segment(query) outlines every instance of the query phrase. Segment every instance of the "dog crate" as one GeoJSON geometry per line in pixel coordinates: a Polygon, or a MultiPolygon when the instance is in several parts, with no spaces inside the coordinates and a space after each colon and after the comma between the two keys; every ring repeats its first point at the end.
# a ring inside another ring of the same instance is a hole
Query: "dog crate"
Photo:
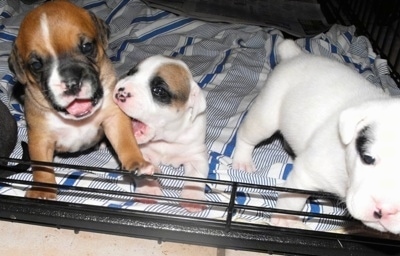
{"type": "Polygon", "coordinates": [[[338,0],[336,1],[320,1],[321,7],[325,10],[329,21],[335,23],[335,22],[346,25],[355,25],[359,34],[366,35],[371,41],[376,52],[381,55],[385,60],[386,58],[392,71],[392,75],[396,82],[400,85],[400,80],[399,76],[400,72],[400,26],[399,22],[400,12],[400,3],[394,0],[382,1],[366,0],[368,1],[346,0],[338,0]]]}
{"type": "MultiPolygon", "coordinates": [[[[276,227],[253,221],[236,221],[234,216],[244,211],[263,216],[273,212],[292,214],[324,219],[328,222],[340,222],[352,223],[356,226],[362,226],[345,214],[341,215],[287,211],[270,207],[255,206],[239,204],[243,191],[294,191],[283,187],[227,180],[209,179],[195,179],[179,175],[155,174],[153,177],[167,182],[189,180],[206,183],[208,187],[225,188],[226,201],[200,201],[178,198],[174,196],[161,196],[142,195],[129,191],[115,190],[106,188],[79,186],[73,182],[54,185],[33,182],[26,179],[16,179],[2,174],[0,188],[37,185],[54,187],[72,194],[81,194],[114,201],[116,206],[121,198],[141,197],[156,199],[167,204],[175,204],[181,201],[193,202],[220,209],[223,214],[220,218],[208,218],[202,215],[188,215],[182,212],[172,214],[163,212],[134,210],[115,206],[106,207],[96,204],[87,204],[33,199],[5,194],[0,195],[0,216],[1,220],[35,224],[76,230],[78,232],[82,230],[166,241],[179,242],[226,248],[290,255],[400,255],[400,244],[397,236],[369,231],[354,234],[276,227]]],[[[334,0],[330,1],[319,1],[329,23],[337,23],[357,26],[357,35],[365,35],[370,39],[376,53],[388,60],[393,79],[400,86],[400,2],[393,0],[380,1],[368,0],[334,0]]],[[[105,177],[129,177],[131,173],[113,168],[93,166],[84,166],[73,163],[52,163],[34,162],[13,158],[0,160],[13,164],[1,167],[3,171],[11,173],[26,171],[31,164],[44,165],[65,170],[82,170],[82,172],[92,172],[105,177]]],[[[335,196],[321,192],[293,190],[299,193],[310,194],[314,198],[337,200],[335,196]]],[[[118,11],[121,3],[126,1],[118,1],[114,10],[118,11]]],[[[162,11],[153,16],[167,15],[162,11]]],[[[92,8],[89,3],[84,8],[92,8]]],[[[71,178],[75,181],[81,177],[71,178]]],[[[76,2],[82,5],[82,0],[76,2]]],[[[110,180],[110,187],[114,181],[110,180]]]]}

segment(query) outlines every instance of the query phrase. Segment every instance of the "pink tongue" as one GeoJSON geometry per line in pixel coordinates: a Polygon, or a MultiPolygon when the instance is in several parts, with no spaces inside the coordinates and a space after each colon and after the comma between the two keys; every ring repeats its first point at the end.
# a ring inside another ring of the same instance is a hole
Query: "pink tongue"
{"type": "Polygon", "coordinates": [[[93,107],[92,104],[91,100],[87,99],[77,99],[73,101],[66,109],[68,113],[77,117],[82,116],[90,112],[93,107]]]}
{"type": "Polygon", "coordinates": [[[132,124],[135,136],[137,137],[143,135],[145,132],[146,125],[145,124],[141,122],[136,120],[132,120],[132,124]]]}

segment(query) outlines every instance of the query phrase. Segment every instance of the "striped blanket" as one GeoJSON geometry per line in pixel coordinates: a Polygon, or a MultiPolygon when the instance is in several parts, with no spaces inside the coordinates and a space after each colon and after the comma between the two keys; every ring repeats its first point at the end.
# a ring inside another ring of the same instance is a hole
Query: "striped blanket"
{"type": "MultiPolygon", "coordinates": [[[[263,27],[238,24],[212,23],[175,15],[166,11],[150,8],[138,0],[78,0],[73,2],[93,12],[109,24],[111,32],[108,54],[114,64],[119,75],[126,73],[132,66],[147,57],[157,54],[162,54],[183,60],[190,68],[197,83],[205,92],[207,103],[207,134],[206,143],[209,150],[209,179],[227,180],[266,185],[281,185],[292,167],[291,157],[283,150],[281,138],[272,138],[255,149],[254,158],[257,168],[256,173],[247,173],[231,169],[231,157],[234,150],[236,131],[247,110],[259,92],[269,73],[277,63],[275,47],[285,37],[280,31],[271,27],[263,27]]],[[[334,25],[329,31],[311,38],[303,38],[296,40],[300,46],[311,53],[334,58],[357,70],[367,79],[389,93],[398,94],[397,87],[390,77],[386,61],[375,54],[368,39],[362,36],[355,36],[355,28],[334,25]]],[[[23,113],[23,106],[10,95],[16,80],[8,68],[7,60],[21,20],[32,5],[25,5],[18,1],[0,0],[0,98],[8,107],[18,122],[19,141],[27,141],[25,120],[23,113]]],[[[176,204],[144,204],[136,202],[131,196],[109,196],[66,190],[59,190],[58,200],[68,202],[120,208],[213,218],[224,218],[227,214],[225,209],[211,206],[199,213],[188,213],[176,204]]],[[[106,189],[116,191],[135,192],[135,183],[116,174],[74,169],[58,168],[56,174],[58,184],[106,189]]],[[[96,167],[118,168],[117,162],[107,147],[100,147],[84,154],[62,155],[55,158],[56,162],[96,167]]],[[[276,192],[247,188],[238,191],[237,204],[267,207],[274,207],[276,199],[276,192]]],[[[304,210],[312,212],[334,214],[346,214],[346,210],[335,202],[310,199],[304,210]]],[[[206,196],[209,201],[224,202],[229,200],[227,193],[231,188],[223,185],[208,184],[206,196]]],[[[244,210],[235,212],[234,221],[243,221],[255,223],[266,223],[268,213],[244,210]]],[[[318,230],[332,230],[340,227],[341,223],[305,217],[305,221],[310,228],[318,230]]],[[[183,182],[168,179],[161,181],[165,196],[177,197],[183,182]]],[[[2,184],[0,188],[1,195],[23,196],[27,186],[15,184],[10,186],[2,184]]],[[[174,175],[183,175],[184,170],[167,166],[160,166],[163,173],[174,175]]],[[[13,175],[9,178],[23,180],[32,180],[30,171],[13,175]]],[[[18,144],[11,157],[20,159],[23,151],[18,144]]]]}

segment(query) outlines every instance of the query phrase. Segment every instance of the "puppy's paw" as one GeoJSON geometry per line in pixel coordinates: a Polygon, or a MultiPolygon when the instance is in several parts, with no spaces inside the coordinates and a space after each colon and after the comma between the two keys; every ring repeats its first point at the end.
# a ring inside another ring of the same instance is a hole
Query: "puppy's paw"
{"type": "MultiPolygon", "coordinates": [[[[143,179],[145,180],[138,180],[136,183],[137,186],[135,192],[137,193],[150,195],[163,196],[159,182],[156,180],[143,179]]],[[[148,204],[152,204],[157,203],[157,199],[139,197],[135,197],[135,201],[148,204]]]]}
{"type": "Polygon", "coordinates": [[[148,163],[147,165],[143,165],[143,166],[139,168],[138,173],[138,175],[152,175],[157,172],[158,168],[156,167],[152,164],[148,163]]]}
{"type": "MultiPolygon", "coordinates": [[[[193,189],[192,188],[184,187],[182,191],[180,196],[181,198],[199,200],[206,201],[206,197],[204,193],[204,188],[199,189],[197,187],[193,189]]],[[[189,202],[180,202],[181,207],[185,208],[188,212],[199,212],[207,208],[207,206],[206,205],[189,202]]]]}
{"type": "Polygon", "coordinates": [[[128,165],[123,166],[124,169],[129,170],[133,172],[136,172],[137,175],[153,175],[157,170],[157,168],[152,164],[148,162],[143,160],[144,161],[135,161],[131,163],[128,165]]]}
{"type": "Polygon", "coordinates": [[[255,172],[256,170],[256,168],[252,160],[243,160],[233,159],[232,165],[232,169],[237,170],[242,170],[248,172],[255,172]]]}
{"type": "MultiPolygon", "coordinates": [[[[249,172],[254,172],[256,169],[252,157],[252,153],[254,149],[254,145],[252,145],[246,142],[242,139],[238,133],[238,137],[236,142],[235,149],[233,156],[232,164],[232,168],[236,170],[241,170],[249,172]]],[[[240,130],[237,132],[240,133],[240,130]]]]}
{"type": "Polygon", "coordinates": [[[309,229],[307,225],[305,225],[300,218],[296,216],[292,216],[280,214],[273,214],[270,219],[270,221],[271,225],[275,226],[291,228],[304,229],[309,229]]]}
{"type": "Polygon", "coordinates": [[[34,187],[32,187],[26,191],[25,197],[38,199],[55,200],[57,199],[57,190],[52,188],[34,187]]]}

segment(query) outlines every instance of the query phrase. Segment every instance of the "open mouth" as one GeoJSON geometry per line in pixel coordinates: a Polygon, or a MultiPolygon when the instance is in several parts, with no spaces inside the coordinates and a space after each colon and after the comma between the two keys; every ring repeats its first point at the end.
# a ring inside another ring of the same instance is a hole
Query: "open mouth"
{"type": "Polygon", "coordinates": [[[69,114],[74,116],[75,117],[80,118],[85,116],[91,113],[93,109],[97,102],[98,101],[94,101],[91,99],[76,99],[70,103],[65,109],[65,111],[69,114]]]}
{"type": "Polygon", "coordinates": [[[132,125],[134,132],[135,137],[138,138],[144,135],[145,135],[146,131],[147,125],[140,121],[136,119],[132,118],[132,125]]]}

